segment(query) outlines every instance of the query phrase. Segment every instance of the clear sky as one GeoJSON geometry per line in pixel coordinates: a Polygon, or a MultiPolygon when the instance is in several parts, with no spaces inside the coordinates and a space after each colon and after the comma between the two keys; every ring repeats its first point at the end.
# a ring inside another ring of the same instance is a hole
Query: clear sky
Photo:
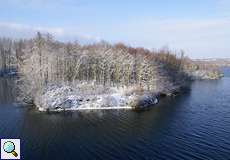
{"type": "Polygon", "coordinates": [[[16,38],[24,38],[33,36],[36,31],[49,32],[54,35],[57,39],[67,41],[77,39],[84,42],[93,41],[106,40],[110,42],[123,42],[129,45],[145,47],[151,49],[167,46],[171,49],[176,50],[184,49],[187,55],[193,58],[214,58],[218,57],[225,58],[230,58],[230,0],[112,0],[48,0],[2,0],[0,6],[0,36],[4,36],[16,38]]]}

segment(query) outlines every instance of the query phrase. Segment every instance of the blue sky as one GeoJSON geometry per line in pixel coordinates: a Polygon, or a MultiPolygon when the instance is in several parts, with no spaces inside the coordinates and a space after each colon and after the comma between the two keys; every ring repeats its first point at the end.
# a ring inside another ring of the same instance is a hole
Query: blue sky
{"type": "Polygon", "coordinates": [[[32,37],[36,31],[49,32],[54,35],[57,39],[67,41],[77,40],[85,42],[106,40],[112,43],[117,42],[123,42],[129,45],[146,47],[150,49],[155,48],[160,48],[166,46],[173,50],[177,50],[184,49],[187,55],[193,58],[211,58],[213,57],[230,58],[230,0],[147,0],[113,0],[115,1],[102,0],[13,0],[1,1],[0,10],[0,36],[19,38],[25,38],[32,37]]]}

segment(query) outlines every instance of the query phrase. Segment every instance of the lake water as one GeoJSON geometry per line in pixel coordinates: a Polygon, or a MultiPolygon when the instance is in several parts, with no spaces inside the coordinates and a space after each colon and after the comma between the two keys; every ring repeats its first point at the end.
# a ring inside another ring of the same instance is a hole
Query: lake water
{"type": "Polygon", "coordinates": [[[62,160],[66,159],[70,160],[75,159],[79,160],[84,159],[103,159],[108,160],[112,159],[125,160],[131,159],[138,160],[144,159],[165,160],[169,159],[184,160],[230,160],[230,69],[224,69],[226,77],[217,81],[197,81],[192,84],[190,91],[178,97],[165,99],[158,105],[148,111],[142,112],[136,112],[128,110],[110,111],[94,111],[74,112],[54,114],[40,113],[31,108],[14,105],[13,89],[10,85],[12,80],[8,79],[0,79],[0,138],[21,138],[21,152],[23,159],[30,160],[62,160]]]}

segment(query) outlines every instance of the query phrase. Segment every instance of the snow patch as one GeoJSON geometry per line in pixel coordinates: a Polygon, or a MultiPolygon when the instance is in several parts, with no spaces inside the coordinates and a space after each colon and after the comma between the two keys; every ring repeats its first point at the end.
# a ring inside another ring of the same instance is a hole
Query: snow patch
{"type": "MultiPolygon", "coordinates": [[[[93,94],[89,95],[87,90],[87,95],[86,93],[81,91],[81,89],[63,85],[57,85],[55,86],[53,85],[46,88],[41,96],[37,98],[36,99],[35,103],[38,107],[39,111],[45,111],[50,110],[48,111],[79,110],[95,110],[102,109],[106,110],[111,109],[130,109],[134,108],[129,104],[137,99],[139,99],[140,98],[135,95],[135,93],[131,94],[124,94],[124,89],[120,89],[110,88],[110,93],[102,94],[93,94]]],[[[154,104],[155,104],[159,101],[154,97],[145,97],[143,103],[154,104]]],[[[102,92],[100,93],[104,93],[106,92],[102,92]]],[[[86,86],[83,87],[86,88],[86,86]]]]}

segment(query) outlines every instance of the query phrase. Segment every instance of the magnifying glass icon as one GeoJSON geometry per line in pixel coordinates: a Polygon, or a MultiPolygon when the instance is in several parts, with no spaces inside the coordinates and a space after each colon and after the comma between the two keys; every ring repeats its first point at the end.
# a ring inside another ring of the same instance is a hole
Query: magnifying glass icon
{"type": "Polygon", "coordinates": [[[10,153],[14,156],[17,157],[18,155],[15,150],[15,146],[13,142],[9,141],[8,141],[4,143],[3,148],[5,152],[10,153]]]}

